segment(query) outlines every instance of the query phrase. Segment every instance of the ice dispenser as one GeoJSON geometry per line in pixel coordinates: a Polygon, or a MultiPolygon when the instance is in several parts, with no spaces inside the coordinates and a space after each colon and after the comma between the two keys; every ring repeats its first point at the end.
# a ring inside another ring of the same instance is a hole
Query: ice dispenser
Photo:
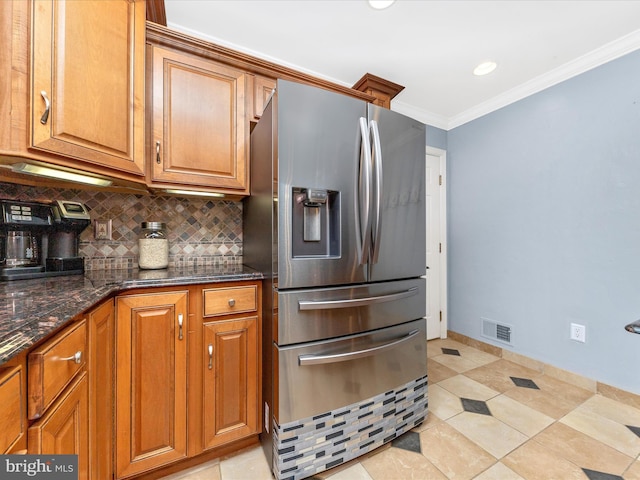
{"type": "Polygon", "coordinates": [[[339,256],[340,236],[339,208],[340,210],[339,192],[325,189],[294,187],[292,193],[293,204],[292,213],[292,252],[294,257],[339,256]]]}

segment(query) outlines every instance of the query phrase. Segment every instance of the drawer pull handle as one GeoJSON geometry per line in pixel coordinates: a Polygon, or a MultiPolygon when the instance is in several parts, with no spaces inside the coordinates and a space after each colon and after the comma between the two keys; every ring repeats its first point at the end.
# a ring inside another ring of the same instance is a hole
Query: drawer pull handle
{"type": "Polygon", "coordinates": [[[66,361],[72,361],[77,364],[80,364],[82,361],[82,353],[81,351],[77,351],[73,356],[61,358],[61,360],[66,361]]]}
{"type": "Polygon", "coordinates": [[[230,307],[236,306],[235,305],[235,299],[232,298],[228,300],[228,303],[230,307]]]}
{"type": "Polygon", "coordinates": [[[160,141],[156,141],[156,162],[157,164],[161,164],[160,151],[161,144],[160,141]]]}
{"type": "Polygon", "coordinates": [[[385,344],[374,346],[357,351],[352,351],[341,353],[337,353],[325,355],[315,355],[311,354],[305,355],[299,355],[298,360],[299,366],[326,364],[348,361],[372,356],[385,351],[395,348],[417,336],[421,332],[418,330],[413,330],[405,336],[385,344]]]}
{"type": "Polygon", "coordinates": [[[183,338],[183,314],[178,314],[178,318],[179,334],[179,340],[182,340],[183,338]]]}
{"type": "Polygon", "coordinates": [[[309,310],[332,309],[342,308],[361,307],[381,303],[395,301],[413,296],[418,294],[418,287],[412,287],[405,291],[377,296],[363,298],[334,300],[328,300],[324,301],[320,300],[298,300],[299,310],[309,310]]]}
{"type": "Polygon", "coordinates": [[[208,369],[211,370],[212,370],[213,366],[213,345],[209,343],[208,348],[209,360],[208,369]]]}
{"type": "Polygon", "coordinates": [[[40,123],[44,125],[47,123],[50,111],[50,102],[47,95],[46,91],[42,90],[40,93],[45,103],[45,110],[40,120],[40,123]]]}

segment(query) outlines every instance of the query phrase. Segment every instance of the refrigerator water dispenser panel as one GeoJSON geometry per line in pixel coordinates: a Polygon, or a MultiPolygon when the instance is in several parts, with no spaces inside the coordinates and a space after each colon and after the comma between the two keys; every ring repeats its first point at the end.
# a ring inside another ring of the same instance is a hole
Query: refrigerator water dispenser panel
{"type": "Polygon", "coordinates": [[[339,256],[340,237],[339,192],[330,190],[311,188],[293,187],[292,192],[293,207],[292,212],[292,251],[293,257],[335,257],[339,256]]]}

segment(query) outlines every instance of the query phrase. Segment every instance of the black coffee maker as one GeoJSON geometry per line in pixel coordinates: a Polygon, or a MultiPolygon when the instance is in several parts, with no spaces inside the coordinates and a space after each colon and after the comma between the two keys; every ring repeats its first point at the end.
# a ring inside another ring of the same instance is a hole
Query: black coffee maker
{"type": "Polygon", "coordinates": [[[66,272],[70,274],[84,272],[84,258],[78,255],[79,235],[91,222],[88,210],[82,203],[77,202],[56,200],[53,206],[53,230],[48,236],[48,248],[46,262],[46,271],[51,272],[66,272]]]}
{"type": "Polygon", "coordinates": [[[84,205],[78,202],[60,201],[45,203],[0,199],[0,280],[17,280],[59,275],[83,274],[84,270],[84,259],[78,255],[78,244],[79,234],[91,223],[88,211],[84,205]]]}
{"type": "Polygon", "coordinates": [[[45,269],[42,259],[43,249],[46,245],[46,235],[53,229],[53,213],[52,206],[48,204],[10,200],[0,200],[0,279],[26,278],[43,273],[45,269]]]}

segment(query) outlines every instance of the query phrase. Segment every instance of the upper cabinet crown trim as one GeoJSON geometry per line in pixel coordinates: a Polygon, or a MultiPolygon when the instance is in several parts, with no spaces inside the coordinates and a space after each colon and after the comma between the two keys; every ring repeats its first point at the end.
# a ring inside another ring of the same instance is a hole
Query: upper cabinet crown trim
{"type": "Polygon", "coordinates": [[[275,78],[290,80],[308,84],[361,99],[368,102],[375,102],[375,97],[363,92],[309,75],[265,60],[178,32],[153,22],[147,21],[146,28],[148,42],[159,45],[181,50],[233,66],[254,74],[275,78]]]}

